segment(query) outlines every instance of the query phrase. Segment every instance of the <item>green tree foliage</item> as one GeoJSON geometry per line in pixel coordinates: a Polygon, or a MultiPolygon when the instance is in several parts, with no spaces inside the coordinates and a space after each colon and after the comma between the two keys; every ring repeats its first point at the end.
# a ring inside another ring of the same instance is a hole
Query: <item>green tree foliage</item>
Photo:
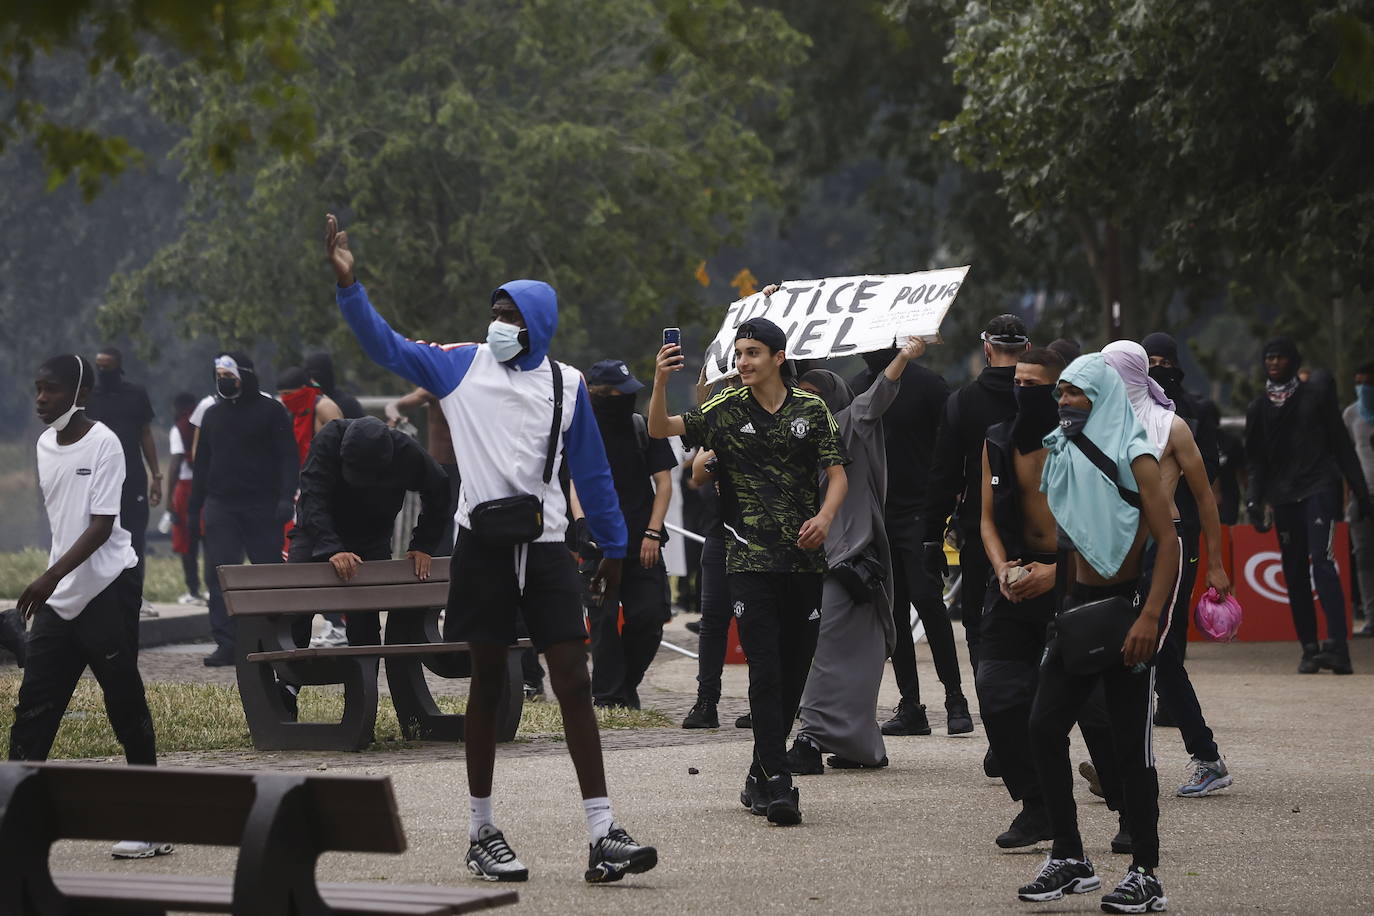
{"type": "Polygon", "coordinates": [[[205,147],[212,164],[221,170],[231,165],[238,150],[262,140],[279,152],[301,153],[312,139],[314,124],[298,96],[291,92],[284,78],[303,62],[298,42],[301,28],[332,11],[333,0],[21,0],[0,5],[0,154],[21,139],[31,139],[47,169],[49,190],[74,178],[87,202],[95,197],[110,179],[144,160],[142,150],[121,132],[103,130],[62,117],[65,98],[46,95],[35,78],[35,65],[50,57],[79,60],[92,77],[108,71],[128,80],[149,51],[188,62],[202,75],[221,74],[235,80],[254,79],[257,107],[252,113],[215,124],[216,142],[205,147]],[[243,50],[253,47],[251,75],[243,50]]]}
{"type": "MultiPolygon", "coordinates": [[[[1374,268],[1369,259],[1374,198],[1374,32],[1374,4],[1368,0],[1142,3],[1131,0],[1050,0],[1032,5],[995,1],[958,5],[950,60],[966,93],[961,110],[941,131],[964,164],[993,174],[1018,223],[1030,234],[1070,229],[1080,237],[1105,316],[1115,301],[1124,307],[1119,324],[1104,319],[1104,333],[1138,334],[1160,318],[1175,289],[1193,284],[1216,291],[1227,280],[1239,281],[1232,304],[1268,324],[1279,306],[1290,325],[1341,300],[1347,312],[1374,292],[1374,268]]],[[[1330,342],[1346,353],[1359,343],[1349,337],[1330,342]]]]}
{"type": "Polygon", "coordinates": [[[358,359],[331,302],[322,245],[324,211],[340,212],[371,295],[401,330],[425,339],[464,340],[482,333],[491,288],[512,277],[537,276],[557,287],[564,309],[557,352],[568,359],[642,354],[645,338],[626,335],[644,322],[691,317],[695,307],[692,276],[702,254],[738,232],[756,202],[774,188],[768,143],[742,121],[742,112],[784,102],[777,78],[797,61],[803,40],[779,16],[726,0],[700,5],[645,0],[418,2],[408,0],[346,0],[333,18],[303,35],[306,60],[288,87],[315,108],[320,128],[308,159],[286,159],[258,149],[242,157],[236,179],[227,182],[208,163],[219,125],[254,110],[259,86],[185,65],[150,73],[158,106],[190,132],[178,148],[191,194],[185,231],[138,272],[114,277],[102,320],[109,329],[140,331],[154,303],[169,307],[180,330],[240,344],[270,341],[289,349],[321,340],[358,359]],[[713,38],[700,44],[685,40],[693,31],[713,38]],[[772,36],[766,53],[759,53],[759,34],[772,36]]]}

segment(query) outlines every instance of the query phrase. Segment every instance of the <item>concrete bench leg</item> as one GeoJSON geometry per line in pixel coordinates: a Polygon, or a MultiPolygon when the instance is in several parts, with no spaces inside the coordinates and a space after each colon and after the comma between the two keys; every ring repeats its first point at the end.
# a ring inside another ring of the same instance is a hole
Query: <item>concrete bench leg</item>
{"type": "Polygon", "coordinates": [[[284,667],[292,676],[285,678],[294,683],[318,685],[343,684],[345,696],[344,716],[338,723],[299,722],[292,720],[283,701],[276,670],[272,664],[247,662],[245,656],[248,652],[272,650],[280,647],[241,632],[236,670],[239,692],[254,745],[257,750],[334,750],[357,751],[364,749],[373,740],[378,704],[378,664],[375,658],[341,658],[294,663],[284,667]]]}

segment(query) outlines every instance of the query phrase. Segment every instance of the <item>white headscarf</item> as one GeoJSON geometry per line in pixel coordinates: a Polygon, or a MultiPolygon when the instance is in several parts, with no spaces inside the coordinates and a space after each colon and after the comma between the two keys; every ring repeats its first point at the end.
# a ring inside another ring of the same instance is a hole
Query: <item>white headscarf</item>
{"type": "Polygon", "coordinates": [[[1106,363],[1116,371],[1123,381],[1130,404],[1138,420],[1144,429],[1157,459],[1161,456],[1167,444],[1175,415],[1174,404],[1155,380],[1149,377],[1148,357],[1143,347],[1134,341],[1120,340],[1107,345],[1102,352],[1106,363]]]}

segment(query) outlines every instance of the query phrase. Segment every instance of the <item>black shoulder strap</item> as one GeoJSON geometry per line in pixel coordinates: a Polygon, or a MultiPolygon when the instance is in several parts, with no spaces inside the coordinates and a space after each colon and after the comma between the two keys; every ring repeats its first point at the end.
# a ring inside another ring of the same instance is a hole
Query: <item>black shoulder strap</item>
{"type": "Polygon", "coordinates": [[[1129,505],[1138,510],[1142,508],[1139,493],[1125,488],[1118,479],[1116,464],[1109,459],[1086,435],[1082,434],[1068,438],[1093,464],[1117,486],[1121,498],[1129,505]]]}
{"type": "Polygon", "coordinates": [[[554,393],[553,398],[553,416],[545,465],[543,475],[543,481],[545,485],[550,483],[552,476],[554,462],[561,437],[561,421],[564,395],[561,369],[558,361],[551,357],[549,359],[552,375],[554,393]]]}
{"type": "Polygon", "coordinates": [[[648,432],[646,419],[640,413],[633,413],[632,419],[636,435],[637,444],[641,454],[646,453],[650,444],[650,437],[648,432]]]}

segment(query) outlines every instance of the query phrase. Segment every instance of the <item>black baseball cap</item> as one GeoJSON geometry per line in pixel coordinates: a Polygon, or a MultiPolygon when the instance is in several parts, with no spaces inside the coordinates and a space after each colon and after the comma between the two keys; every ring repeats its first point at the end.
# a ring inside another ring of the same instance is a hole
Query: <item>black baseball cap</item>
{"type": "Polygon", "coordinates": [[[1020,317],[1010,314],[1002,314],[991,319],[980,336],[982,340],[994,346],[1007,348],[1024,346],[1029,343],[1029,336],[1024,322],[1020,317]]]}
{"type": "Polygon", "coordinates": [[[787,350],[787,338],[783,331],[773,322],[765,318],[756,318],[744,322],[738,328],[734,340],[747,339],[756,340],[766,345],[774,352],[787,350]]]}
{"type": "Polygon", "coordinates": [[[588,384],[594,386],[610,386],[623,394],[633,394],[644,388],[643,384],[633,376],[629,368],[623,361],[611,359],[597,362],[590,369],[587,376],[588,384]]]}

